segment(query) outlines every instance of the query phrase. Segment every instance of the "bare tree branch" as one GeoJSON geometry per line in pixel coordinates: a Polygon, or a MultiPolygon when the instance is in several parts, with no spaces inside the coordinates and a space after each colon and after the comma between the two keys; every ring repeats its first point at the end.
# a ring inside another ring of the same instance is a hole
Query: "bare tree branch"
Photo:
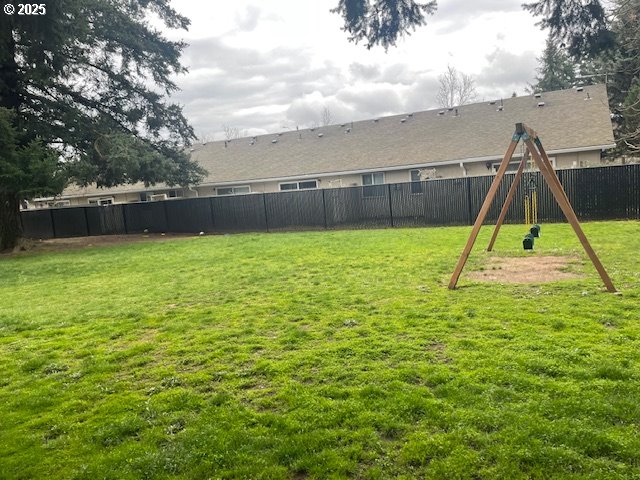
{"type": "Polygon", "coordinates": [[[227,141],[240,138],[240,132],[239,128],[235,127],[232,127],[226,124],[223,124],[222,126],[225,137],[227,141]]]}
{"type": "Polygon", "coordinates": [[[446,71],[438,77],[440,86],[436,96],[436,100],[441,107],[448,108],[461,105],[472,102],[477,96],[475,85],[475,80],[469,75],[457,71],[455,67],[448,65],[446,71]]]}
{"type": "Polygon", "coordinates": [[[322,126],[326,126],[331,124],[333,120],[333,117],[331,112],[329,108],[325,106],[322,111],[320,116],[321,122],[320,122],[322,126]]]}

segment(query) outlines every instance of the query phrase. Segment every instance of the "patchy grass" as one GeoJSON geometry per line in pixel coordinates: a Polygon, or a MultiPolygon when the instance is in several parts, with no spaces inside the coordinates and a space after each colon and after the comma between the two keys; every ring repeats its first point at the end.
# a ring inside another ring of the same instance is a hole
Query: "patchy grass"
{"type": "MultiPolygon", "coordinates": [[[[464,272],[458,291],[445,288],[470,228],[405,229],[221,236],[155,243],[141,243],[0,258],[0,479],[281,478],[633,478],[640,477],[640,225],[636,222],[585,223],[585,230],[622,295],[606,294],[568,225],[544,225],[535,255],[576,255],[581,278],[540,285],[521,285],[473,282],[464,272]]],[[[494,255],[526,255],[521,249],[522,226],[505,226],[494,255]]],[[[489,229],[484,229],[469,267],[479,269],[485,263],[489,229]]]]}

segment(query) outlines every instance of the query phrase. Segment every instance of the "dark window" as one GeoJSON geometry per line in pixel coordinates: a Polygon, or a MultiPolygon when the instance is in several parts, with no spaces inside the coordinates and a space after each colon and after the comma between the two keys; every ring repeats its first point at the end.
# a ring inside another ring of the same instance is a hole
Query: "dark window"
{"type": "Polygon", "coordinates": [[[317,181],[315,180],[311,180],[313,181],[305,181],[299,182],[299,189],[313,189],[317,188],[317,181]]]}
{"type": "Polygon", "coordinates": [[[221,187],[217,188],[217,195],[231,195],[246,194],[251,193],[250,186],[235,186],[233,187],[221,187]]]}
{"type": "Polygon", "coordinates": [[[281,183],[279,187],[281,191],[298,190],[307,189],[314,189],[318,188],[318,184],[317,180],[309,180],[305,181],[301,181],[285,183],[281,183]]]}
{"type": "Polygon", "coordinates": [[[416,169],[410,171],[411,185],[410,187],[411,193],[416,194],[423,193],[423,185],[421,182],[420,174],[420,170],[416,169]]]}
{"type": "Polygon", "coordinates": [[[363,196],[366,197],[383,196],[385,193],[384,179],[384,175],[382,172],[366,174],[362,175],[363,191],[363,196]]]}
{"type": "Polygon", "coordinates": [[[381,172],[376,172],[378,173],[374,173],[366,174],[362,175],[362,181],[363,185],[379,185],[384,184],[384,174],[381,172]]]}
{"type": "MultiPolygon", "coordinates": [[[[516,161],[518,162],[510,162],[508,166],[507,165],[506,173],[516,173],[519,167],[520,161],[516,161]]],[[[500,163],[496,163],[494,164],[493,165],[493,172],[496,174],[500,166],[500,163]]]]}

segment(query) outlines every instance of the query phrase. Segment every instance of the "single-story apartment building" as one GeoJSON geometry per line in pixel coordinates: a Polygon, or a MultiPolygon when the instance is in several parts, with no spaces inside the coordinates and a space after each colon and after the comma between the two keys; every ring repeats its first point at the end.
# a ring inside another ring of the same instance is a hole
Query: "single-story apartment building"
{"type": "MultiPolygon", "coordinates": [[[[545,148],[556,168],[563,169],[600,165],[603,151],[615,146],[606,89],[605,85],[593,85],[512,98],[480,102],[456,107],[415,112],[360,121],[194,145],[190,149],[191,156],[209,172],[200,185],[183,188],[158,185],[146,189],[143,184],[125,185],[106,189],[93,186],[85,187],[69,186],[59,197],[36,199],[29,207],[122,203],[185,197],[245,194],[319,188],[331,188],[417,181],[426,179],[485,175],[494,173],[510,141],[516,123],[523,122],[538,132],[545,148]]],[[[511,169],[516,170],[522,150],[516,152],[511,169]]]]}

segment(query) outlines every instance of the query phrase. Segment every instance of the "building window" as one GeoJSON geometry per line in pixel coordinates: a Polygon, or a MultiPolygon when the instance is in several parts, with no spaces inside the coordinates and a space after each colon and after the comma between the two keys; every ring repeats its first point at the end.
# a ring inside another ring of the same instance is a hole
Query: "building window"
{"type": "Polygon", "coordinates": [[[410,182],[411,180],[410,190],[412,194],[418,194],[423,193],[423,186],[419,169],[415,169],[410,171],[410,182]]]}
{"type": "Polygon", "coordinates": [[[363,197],[369,197],[382,196],[385,194],[384,183],[384,175],[382,172],[366,174],[362,175],[363,193],[363,197]]]}
{"type": "MultiPolygon", "coordinates": [[[[516,173],[520,164],[520,160],[516,161],[510,162],[507,168],[506,173],[516,173]]],[[[528,171],[532,170],[534,171],[538,171],[538,168],[534,161],[533,161],[530,156],[525,165],[524,171],[528,171]]],[[[500,166],[500,162],[492,164],[492,172],[496,174],[500,166]]],[[[556,168],[556,157],[548,157],[554,169],[556,168]]]]}
{"type": "Polygon", "coordinates": [[[318,189],[318,184],[317,180],[308,180],[306,181],[300,181],[294,182],[280,183],[279,187],[280,191],[300,190],[311,189],[318,189]]]}
{"type": "Polygon", "coordinates": [[[114,203],[114,198],[112,197],[101,197],[97,198],[89,198],[88,202],[90,206],[91,205],[100,205],[98,206],[106,205],[110,205],[114,203]]]}
{"type": "Polygon", "coordinates": [[[151,201],[151,196],[155,193],[151,192],[141,192],[140,195],[140,201],[143,202],[151,201]]]}
{"type": "Polygon", "coordinates": [[[234,195],[247,194],[251,193],[250,186],[234,186],[230,187],[221,187],[217,188],[217,195],[234,195]]]}
{"type": "MultiPolygon", "coordinates": [[[[510,162],[507,168],[505,173],[513,173],[517,172],[518,169],[520,164],[520,160],[516,162],[510,162]]],[[[493,173],[497,173],[498,170],[500,166],[500,163],[494,163],[493,166],[493,173]]]]}
{"type": "Polygon", "coordinates": [[[179,189],[175,190],[169,190],[168,197],[171,198],[176,198],[183,197],[183,191],[179,189]]]}
{"type": "Polygon", "coordinates": [[[364,186],[371,185],[380,185],[384,184],[384,175],[381,171],[380,172],[367,174],[362,175],[362,183],[364,186]]]}
{"type": "Polygon", "coordinates": [[[312,181],[307,181],[299,182],[299,189],[314,189],[318,188],[317,181],[315,180],[310,180],[312,181]]]}

